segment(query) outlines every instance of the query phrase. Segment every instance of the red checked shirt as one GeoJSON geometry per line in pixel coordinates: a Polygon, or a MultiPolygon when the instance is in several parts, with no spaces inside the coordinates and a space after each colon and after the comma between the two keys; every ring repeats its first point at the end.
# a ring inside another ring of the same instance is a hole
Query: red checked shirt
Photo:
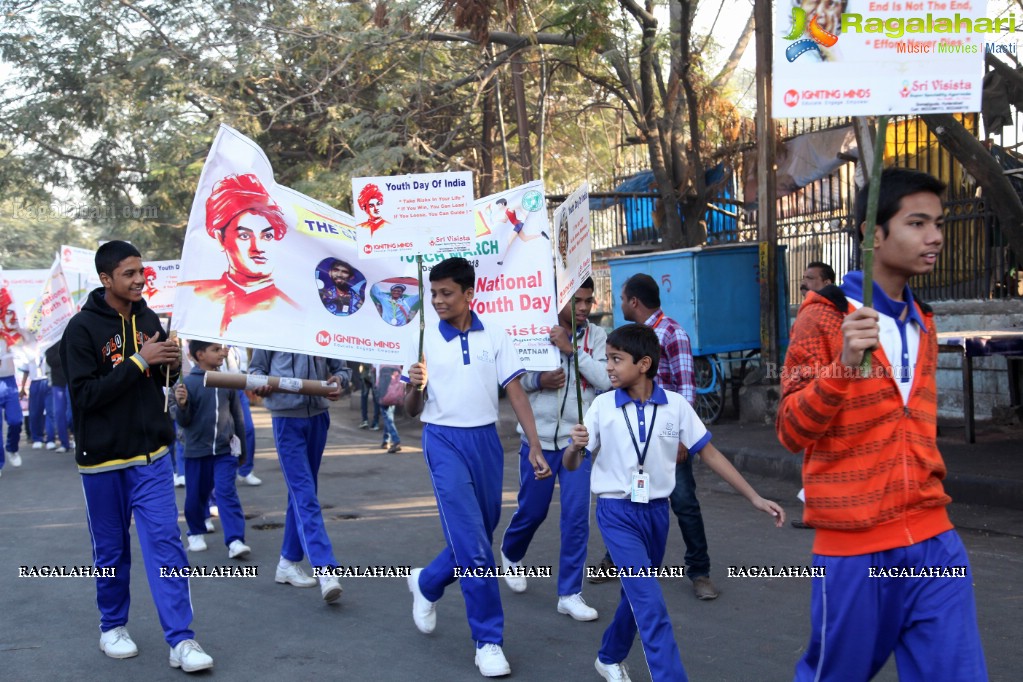
{"type": "Polygon", "coordinates": [[[653,328],[658,338],[661,349],[661,357],[658,364],[657,381],[664,389],[674,391],[682,395],[691,405],[695,403],[695,383],[693,359],[689,337],[680,325],[672,319],[665,316],[662,310],[658,310],[646,320],[645,325],[653,328]]]}

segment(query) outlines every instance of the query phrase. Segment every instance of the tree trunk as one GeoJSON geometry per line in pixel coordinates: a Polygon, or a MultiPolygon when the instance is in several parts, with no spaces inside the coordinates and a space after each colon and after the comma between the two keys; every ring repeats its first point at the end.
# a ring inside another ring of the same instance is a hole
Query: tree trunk
{"type": "Polygon", "coordinates": [[[511,73],[513,85],[519,142],[519,163],[523,183],[531,182],[534,178],[532,160],[530,136],[530,128],[528,116],[525,89],[523,75],[524,67],[521,50],[511,58],[511,73]]]}
{"type": "Polygon", "coordinates": [[[481,132],[481,166],[479,174],[479,188],[480,196],[487,196],[494,193],[494,132],[496,125],[496,77],[485,83],[482,101],[483,106],[481,132]]]}
{"type": "Polygon", "coordinates": [[[985,201],[995,213],[1001,230],[1017,257],[1023,256],[1023,203],[1000,166],[984,146],[950,114],[933,114],[920,116],[944,148],[950,152],[977,181],[982,188],[985,201]]]}

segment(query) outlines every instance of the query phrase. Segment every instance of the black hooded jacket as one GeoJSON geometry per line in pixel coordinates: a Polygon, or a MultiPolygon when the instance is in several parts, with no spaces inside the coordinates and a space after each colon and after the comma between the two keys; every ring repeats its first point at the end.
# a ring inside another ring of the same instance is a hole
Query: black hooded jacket
{"type": "MultiPolygon", "coordinates": [[[[107,304],[103,287],[92,291],[81,311],[71,319],[60,343],[60,356],[67,379],[73,410],[77,465],[82,473],[94,473],[149,463],[154,455],[171,444],[175,435],[172,421],[164,409],[165,364],[145,369],[145,363],[136,354],[144,342],[154,336],[167,337],[156,314],[148,308],[144,300],[132,304],[130,319],[125,319],[107,304]]],[[[171,381],[175,380],[176,372],[171,373],[171,381]]]]}

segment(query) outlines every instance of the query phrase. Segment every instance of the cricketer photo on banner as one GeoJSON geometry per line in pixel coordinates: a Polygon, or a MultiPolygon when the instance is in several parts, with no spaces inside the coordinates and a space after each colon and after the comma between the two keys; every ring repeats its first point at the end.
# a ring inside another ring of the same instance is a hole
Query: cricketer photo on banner
{"type": "Polygon", "coordinates": [[[407,323],[422,309],[405,294],[415,277],[415,264],[396,257],[368,260],[360,257],[355,218],[276,182],[268,158],[255,142],[229,127],[221,125],[202,171],[188,223],[174,296],[172,327],[186,338],[229,343],[242,346],[327,356],[372,363],[396,363],[417,337],[417,325],[407,323]],[[384,288],[400,299],[401,305],[378,305],[366,299],[384,288]],[[402,293],[394,284],[406,286],[402,293]]]}
{"type": "Polygon", "coordinates": [[[382,258],[430,253],[439,254],[454,253],[472,250],[475,236],[473,213],[473,184],[471,171],[413,174],[397,176],[355,178],[352,182],[354,211],[360,220],[356,225],[356,236],[360,255],[365,258],[382,258]]]}
{"type": "Polygon", "coordinates": [[[588,183],[584,183],[581,187],[568,196],[565,201],[554,212],[554,230],[555,266],[557,297],[557,310],[561,310],[570,303],[575,292],[592,273],[592,256],[589,203],[588,183]]]}

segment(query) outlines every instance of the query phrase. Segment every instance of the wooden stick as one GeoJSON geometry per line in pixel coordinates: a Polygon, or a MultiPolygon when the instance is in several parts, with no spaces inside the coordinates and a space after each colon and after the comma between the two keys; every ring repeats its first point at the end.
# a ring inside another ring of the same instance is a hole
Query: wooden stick
{"type": "MultiPolygon", "coordinates": [[[[418,357],[420,363],[425,362],[423,348],[424,344],[425,324],[425,312],[424,289],[422,258],[422,254],[417,254],[416,258],[418,281],[418,289],[420,304],[419,327],[418,357]]],[[[421,391],[425,390],[425,384],[417,386],[417,390],[421,391]]]]}
{"type": "Polygon", "coordinates": [[[578,423],[583,423],[582,392],[578,355],[578,351],[577,324],[575,311],[577,299],[574,294],[571,301],[572,339],[576,393],[578,417],[578,423]]]}
{"type": "MultiPolygon", "coordinates": [[[[164,411],[166,414],[169,410],[170,390],[170,374],[171,370],[169,365],[164,365],[165,377],[165,400],[164,411]]],[[[176,330],[172,330],[169,334],[169,340],[178,343],[177,333],[176,330]]],[[[180,352],[180,346],[179,348],[179,354],[180,352]]]]}
{"type": "MultiPolygon", "coordinates": [[[[867,208],[862,246],[863,258],[863,307],[872,307],[873,281],[873,250],[881,176],[888,121],[889,116],[883,115],[877,118],[876,126],[877,128],[874,146],[874,157],[869,179],[867,208]]],[[[860,367],[862,377],[870,377],[872,360],[871,352],[866,351],[860,367]]]]}

